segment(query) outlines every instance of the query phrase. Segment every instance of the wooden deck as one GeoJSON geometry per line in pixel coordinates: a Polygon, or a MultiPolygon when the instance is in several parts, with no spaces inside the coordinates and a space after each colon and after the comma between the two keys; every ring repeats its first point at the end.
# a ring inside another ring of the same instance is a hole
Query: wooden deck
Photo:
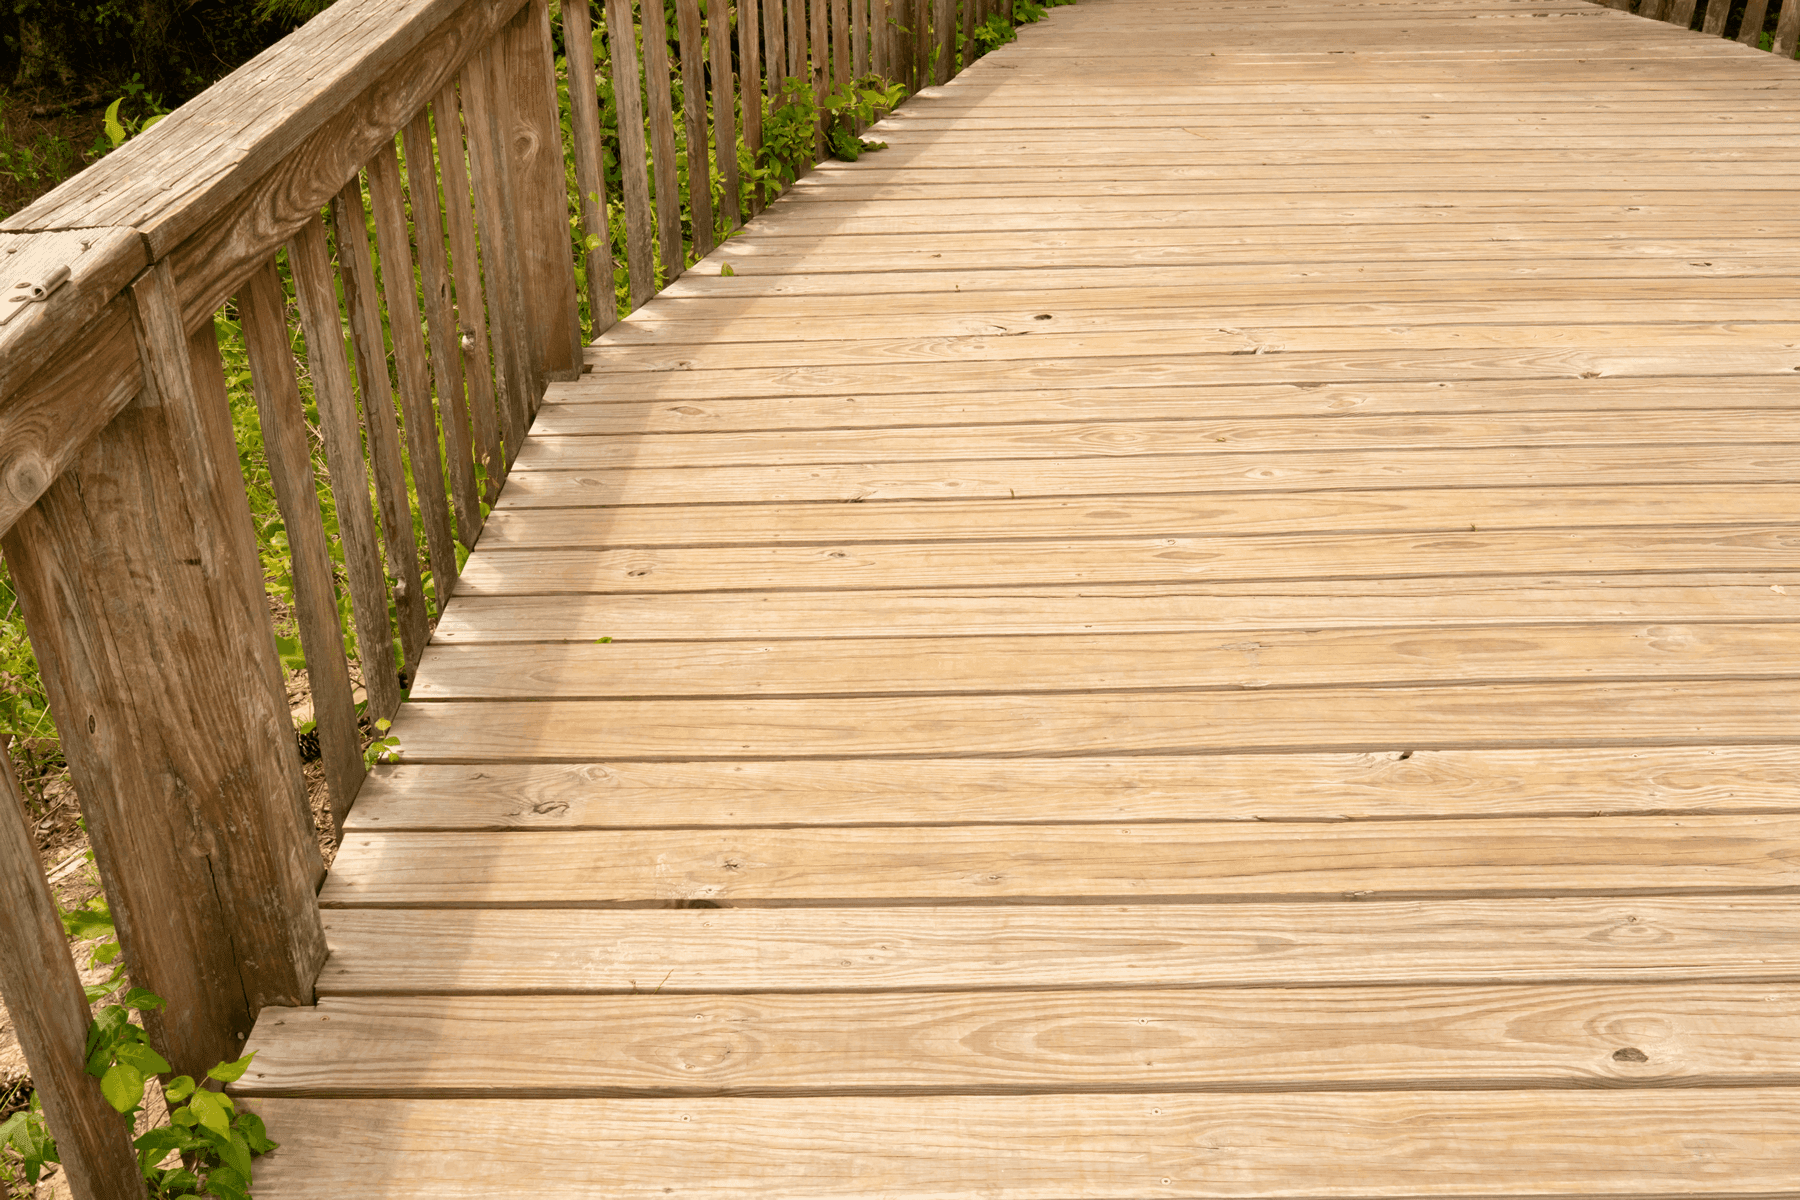
{"type": "Polygon", "coordinates": [[[1738,45],[1569,0],[1235,3],[1081,0],[884,123],[885,152],[824,168],[590,351],[591,374],[553,388],[396,724],[408,764],[370,778],[321,897],[332,949],[315,1008],[265,1010],[245,1081],[284,1148],[259,1164],[256,1196],[1098,1200],[1159,1197],[1800,1197],[1800,613],[1800,67],[1738,45]]]}

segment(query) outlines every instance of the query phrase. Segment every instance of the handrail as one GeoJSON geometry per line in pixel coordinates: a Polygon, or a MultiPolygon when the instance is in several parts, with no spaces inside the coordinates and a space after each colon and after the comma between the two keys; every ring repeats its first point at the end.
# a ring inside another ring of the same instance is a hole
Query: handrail
{"type": "MultiPolygon", "coordinates": [[[[0,262],[24,289],[0,322],[0,533],[134,984],[170,1002],[144,1022],[175,1071],[195,1075],[236,1052],[261,1006],[309,1003],[326,947],[315,895],[322,874],[239,456],[215,315],[226,305],[237,319],[229,350],[247,362],[268,475],[287,535],[292,592],[335,827],[363,782],[368,725],[392,716],[459,570],[550,383],[582,372],[582,301],[595,334],[616,320],[613,205],[622,211],[623,286],[635,308],[772,197],[738,178],[738,144],[760,148],[765,116],[804,87],[819,94],[872,70],[917,90],[967,65],[977,24],[1011,21],[1010,0],[679,0],[669,29],[656,3],[640,45],[634,0],[562,1],[572,146],[565,146],[548,0],[343,0],[122,148],[0,224],[0,262]],[[618,132],[605,132],[593,64],[604,59],[615,86],[618,132]],[[681,140],[693,147],[685,196],[673,170],[681,140]],[[618,197],[607,196],[606,162],[623,164],[618,197]]],[[[76,1178],[77,1196],[122,1197],[117,1139],[68,1088],[86,1018],[64,988],[14,1010],[45,1017],[27,1051],[76,1178]]],[[[0,947],[40,946],[44,895],[26,885],[17,928],[0,921],[0,947]]],[[[9,960],[0,972],[9,1003],[22,977],[9,960]]]]}

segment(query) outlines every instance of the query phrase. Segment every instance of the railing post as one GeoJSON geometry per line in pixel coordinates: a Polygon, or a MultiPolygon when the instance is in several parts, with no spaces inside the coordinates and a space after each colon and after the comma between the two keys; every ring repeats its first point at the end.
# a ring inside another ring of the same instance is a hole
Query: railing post
{"type": "Polygon", "coordinates": [[[84,1069],[89,1010],[24,814],[18,786],[0,737],[0,814],[0,992],[23,1050],[66,1176],[76,1200],[142,1200],[146,1192],[123,1120],[105,1100],[97,1082],[84,1069]]]}
{"type": "Polygon", "coordinates": [[[524,294],[535,380],[532,397],[534,411],[546,380],[577,379],[582,368],[582,342],[570,230],[569,200],[559,112],[551,26],[546,0],[531,0],[498,35],[496,48],[507,94],[500,101],[518,246],[517,257],[524,294]]]}
{"type": "Polygon", "coordinates": [[[143,384],[139,398],[113,421],[7,534],[4,545],[133,981],[169,1001],[167,1012],[144,1014],[153,1038],[178,1072],[197,1075],[221,1059],[235,1057],[261,1006],[308,1003],[326,950],[315,895],[322,872],[281,680],[212,325],[190,338],[183,333],[170,271],[165,262],[152,267],[131,287],[143,384]]]}

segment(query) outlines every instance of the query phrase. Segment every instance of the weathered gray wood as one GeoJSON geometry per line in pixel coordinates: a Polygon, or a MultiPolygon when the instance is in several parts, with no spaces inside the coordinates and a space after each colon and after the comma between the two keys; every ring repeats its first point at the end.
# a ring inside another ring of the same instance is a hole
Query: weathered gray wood
{"type": "Polygon", "coordinates": [[[389,375],[379,289],[368,237],[360,181],[354,180],[333,200],[332,209],[342,293],[351,335],[362,414],[388,576],[393,580],[391,593],[396,609],[403,656],[399,671],[410,680],[429,637],[429,620],[418,559],[392,379],[389,375]]]}
{"type": "Polygon", "coordinates": [[[1753,47],[1759,45],[1759,38],[1765,24],[1769,0],[1746,0],[1737,41],[1753,47]]]}
{"type": "Polygon", "coordinates": [[[89,1009],[25,816],[5,737],[0,737],[0,842],[0,994],[27,1065],[71,1190],[79,1200],[142,1200],[145,1191],[127,1128],[84,1068],[89,1009]]]}
{"type": "Polygon", "coordinates": [[[361,754],[357,717],[340,627],[330,546],[322,524],[303,405],[298,389],[288,337],[284,289],[273,261],[248,279],[236,297],[270,472],[289,545],[296,610],[334,826],[338,835],[366,773],[361,754]]]}
{"type": "MultiPolygon", "coordinates": [[[[705,38],[699,0],[677,0],[676,8],[688,174],[688,195],[693,256],[698,260],[710,252],[715,244],[711,181],[712,162],[708,146],[708,127],[705,38]]],[[[731,93],[728,75],[726,85],[721,94],[729,106],[731,93]]]]}
{"type": "MultiPolygon", "coordinates": [[[[767,0],[766,9],[762,0],[737,0],[737,43],[739,54],[739,103],[743,144],[749,148],[753,160],[762,143],[763,58],[761,21],[767,21],[768,11],[778,11],[778,0],[767,0]]],[[[741,201],[740,221],[756,214],[761,208],[760,188],[741,201]]]]}
{"type": "Polygon", "coordinates": [[[484,497],[491,503],[499,495],[507,461],[500,436],[498,401],[489,353],[490,340],[461,116],[460,104],[455,85],[445,87],[432,104],[446,204],[447,226],[451,251],[450,274],[455,287],[455,311],[461,358],[461,374],[466,383],[472,432],[472,458],[481,467],[485,481],[484,497]]]}
{"type": "MultiPolygon", "coordinates": [[[[707,24],[710,55],[715,164],[722,184],[722,217],[728,233],[742,224],[738,160],[738,126],[734,113],[734,104],[738,91],[732,71],[731,40],[731,0],[709,0],[707,24]]],[[[755,17],[754,0],[744,14],[753,32],[755,17]]]]}
{"type": "Polygon", "coordinates": [[[977,20],[978,0],[960,0],[961,14],[961,24],[963,39],[960,67],[965,69],[976,59],[976,48],[973,35],[977,20]]]}
{"type": "MultiPolygon", "coordinates": [[[[457,564],[426,349],[421,328],[407,215],[402,194],[399,163],[391,142],[372,157],[368,170],[369,195],[374,211],[388,323],[396,366],[410,474],[425,535],[438,612],[443,610],[455,588],[457,564]]],[[[435,204],[435,187],[427,201],[435,204]]]]}
{"type": "Polygon", "coordinates": [[[502,475],[518,455],[535,404],[531,344],[518,253],[518,236],[512,201],[514,194],[508,178],[511,159],[506,144],[506,92],[495,47],[490,45],[471,59],[460,80],[480,236],[481,262],[485,279],[500,426],[504,441],[504,456],[499,465],[502,475]]]}
{"type": "Polygon", "coordinates": [[[606,214],[606,189],[603,167],[604,151],[598,104],[598,85],[594,32],[589,0],[564,0],[562,13],[569,74],[572,132],[579,205],[584,233],[589,240],[584,262],[589,308],[589,336],[598,337],[617,322],[610,231],[606,214]]]}
{"type": "Polygon", "coordinates": [[[1774,39],[1774,52],[1785,60],[1792,60],[1795,56],[1797,45],[1800,45],[1800,0],[1782,0],[1782,6],[1774,39]]]}
{"type": "MultiPolygon", "coordinates": [[[[831,64],[828,0],[800,0],[808,12],[809,28],[808,78],[815,99],[822,101],[831,86],[831,64]]],[[[827,158],[823,137],[823,117],[821,108],[819,119],[815,122],[814,159],[821,162],[827,158]]]]}
{"type": "MultiPolygon", "coordinates": [[[[391,78],[402,86],[385,90],[402,105],[411,86],[433,91],[442,81],[413,80],[421,63],[446,73],[515,11],[522,0],[407,0],[346,0],[235,71],[138,138],[3,222],[6,230],[112,226],[133,226],[145,237],[151,258],[161,258],[257,185],[290,169],[298,151],[328,124],[348,114],[379,129],[369,118],[387,106],[368,102],[380,93],[371,82],[391,78]]],[[[377,135],[393,133],[410,112],[397,114],[377,135]]],[[[344,182],[339,176],[313,204],[314,210],[344,182]]],[[[287,233],[245,265],[263,261],[287,233]]],[[[348,147],[359,165],[369,151],[348,147]]],[[[227,282],[228,290],[244,277],[246,270],[227,282]]]]}
{"type": "MultiPolygon", "coordinates": [[[[404,130],[407,175],[418,245],[420,282],[430,336],[432,372],[438,401],[437,414],[442,430],[458,539],[471,549],[481,529],[482,517],[474,472],[468,404],[445,239],[430,112],[423,108],[404,130]]],[[[456,151],[460,153],[460,136],[453,130],[448,132],[456,151]]]]}
{"type": "Polygon", "coordinates": [[[933,82],[940,85],[947,82],[955,73],[955,0],[934,0],[932,13],[936,57],[933,74],[933,82]]]}
{"type": "Polygon", "coordinates": [[[5,548],[134,982],[169,1001],[167,1012],[145,1016],[153,1037],[179,1072],[195,1074],[236,1053],[261,1005],[307,1003],[326,949],[313,895],[323,871],[308,813],[211,324],[190,340],[182,330],[174,283],[164,263],[142,276],[132,291],[146,383],[139,402],[116,418],[8,534],[5,548]]]}
{"type": "Polygon", "coordinates": [[[643,10],[643,39],[642,54],[651,146],[659,274],[659,283],[668,283],[679,277],[686,268],[681,225],[682,207],[676,156],[666,13],[653,5],[643,10]]]}
{"type": "Polygon", "coordinates": [[[852,56],[852,69],[855,76],[860,78],[870,73],[871,49],[869,19],[869,0],[851,0],[852,56]]]}
{"type": "Polygon", "coordinates": [[[370,474],[363,453],[355,399],[323,222],[316,220],[298,231],[288,252],[327,461],[328,472],[336,508],[355,623],[358,660],[372,720],[390,719],[399,707],[398,666],[394,659],[387,586],[382,570],[371,504],[370,474]]]}
{"type": "MultiPolygon", "coordinates": [[[[28,378],[67,346],[70,334],[97,318],[105,307],[147,263],[144,241],[133,230],[114,228],[28,234],[0,233],[0,323],[0,399],[11,401],[28,378]],[[61,278],[39,301],[15,300],[10,293],[14,283],[28,281],[47,282],[61,278]]],[[[0,446],[5,445],[6,433],[0,433],[0,446]]],[[[0,465],[0,478],[9,472],[0,465]]]]}
{"type": "Polygon", "coordinates": [[[807,0],[785,0],[786,23],[786,78],[807,82],[807,61],[808,19],[807,0]]]}
{"type": "Polygon", "coordinates": [[[1730,0],[1705,0],[1706,6],[1702,32],[1710,36],[1722,36],[1731,8],[1730,0]]]}
{"type": "Polygon", "coordinates": [[[649,190],[645,115],[643,111],[638,45],[631,0],[605,0],[607,43],[609,47],[620,136],[620,163],[627,232],[627,257],[631,308],[639,307],[658,291],[652,250],[653,220],[649,190]]]}
{"type": "MultiPolygon", "coordinates": [[[[834,89],[846,83],[850,77],[851,62],[850,45],[851,27],[847,0],[828,0],[830,6],[829,18],[831,27],[831,85],[834,89]]],[[[815,0],[815,3],[826,3],[827,0],[815,0]]]]}
{"type": "Polygon", "coordinates": [[[582,373],[582,342],[570,234],[570,210],[558,103],[553,38],[546,0],[530,0],[496,36],[494,58],[502,87],[497,93],[512,212],[531,366],[529,411],[535,413],[547,380],[571,380],[582,373]]]}
{"type": "Polygon", "coordinates": [[[1681,28],[1687,28],[1691,21],[1696,7],[1696,0],[1674,0],[1665,19],[1681,28]]]}

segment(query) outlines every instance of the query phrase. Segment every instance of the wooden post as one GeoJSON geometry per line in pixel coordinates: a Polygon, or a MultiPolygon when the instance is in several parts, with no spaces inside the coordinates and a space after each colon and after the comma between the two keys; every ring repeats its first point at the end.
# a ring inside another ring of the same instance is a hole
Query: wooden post
{"type": "Polygon", "coordinates": [[[1768,0],[1747,0],[1737,39],[1740,43],[1754,47],[1759,46],[1759,37],[1766,20],[1768,0]]]}
{"type": "Polygon", "coordinates": [[[712,251],[714,243],[714,229],[709,162],[706,75],[704,45],[705,37],[699,0],[677,0],[677,21],[683,101],[682,107],[683,125],[687,145],[688,193],[692,253],[696,261],[712,251]]]}
{"type": "Polygon", "coordinates": [[[565,45],[569,66],[569,79],[576,174],[584,231],[595,244],[587,252],[585,265],[590,309],[590,334],[596,338],[617,322],[610,234],[606,213],[602,134],[598,105],[598,81],[595,67],[594,32],[588,0],[564,0],[563,11],[565,45]]]}
{"type": "Polygon", "coordinates": [[[638,49],[631,0],[605,0],[606,30],[617,107],[620,150],[621,183],[627,226],[627,253],[630,305],[635,310],[657,292],[652,254],[652,224],[641,78],[638,65],[638,49]]]}
{"type": "Polygon", "coordinates": [[[130,1142],[129,1128],[103,1097],[97,1081],[84,1072],[85,1042],[90,1014],[50,890],[43,875],[6,748],[6,738],[0,739],[0,810],[0,879],[0,994],[15,1029],[71,1189],[77,1200],[143,1200],[146,1191],[130,1142]]]}
{"type": "Polygon", "coordinates": [[[553,38],[546,0],[530,0],[496,38],[496,57],[505,90],[498,98],[505,147],[517,246],[515,253],[522,284],[532,370],[529,411],[535,414],[547,380],[570,380],[581,376],[583,358],[579,311],[574,272],[564,148],[557,99],[553,38]]]}
{"type": "Polygon", "coordinates": [[[1723,33],[1731,7],[1730,0],[1707,0],[1702,30],[1708,36],[1719,36],[1723,33]]]}
{"type": "Polygon", "coordinates": [[[1783,58],[1793,59],[1800,44],[1800,0],[1783,0],[1774,41],[1774,51],[1783,58]]]}
{"type": "MultiPolygon", "coordinates": [[[[735,107],[737,84],[732,71],[731,40],[731,6],[728,0],[708,0],[707,33],[712,79],[711,84],[715,162],[722,185],[721,214],[729,231],[742,225],[741,183],[737,155],[738,139],[735,107]]],[[[749,14],[754,24],[754,7],[749,14]]]]}
{"type": "Polygon", "coordinates": [[[189,338],[182,331],[171,271],[160,262],[132,285],[143,390],[5,536],[4,545],[133,981],[170,1002],[166,1012],[144,1014],[153,1040],[180,1073],[198,1075],[222,1059],[236,1057],[258,1011],[266,1005],[308,1005],[326,949],[315,893],[323,872],[299,767],[212,326],[189,338]]]}
{"type": "Polygon", "coordinates": [[[1685,29],[1691,24],[1696,6],[1697,0],[1674,0],[1668,12],[1666,18],[1669,22],[1685,29]]]}

